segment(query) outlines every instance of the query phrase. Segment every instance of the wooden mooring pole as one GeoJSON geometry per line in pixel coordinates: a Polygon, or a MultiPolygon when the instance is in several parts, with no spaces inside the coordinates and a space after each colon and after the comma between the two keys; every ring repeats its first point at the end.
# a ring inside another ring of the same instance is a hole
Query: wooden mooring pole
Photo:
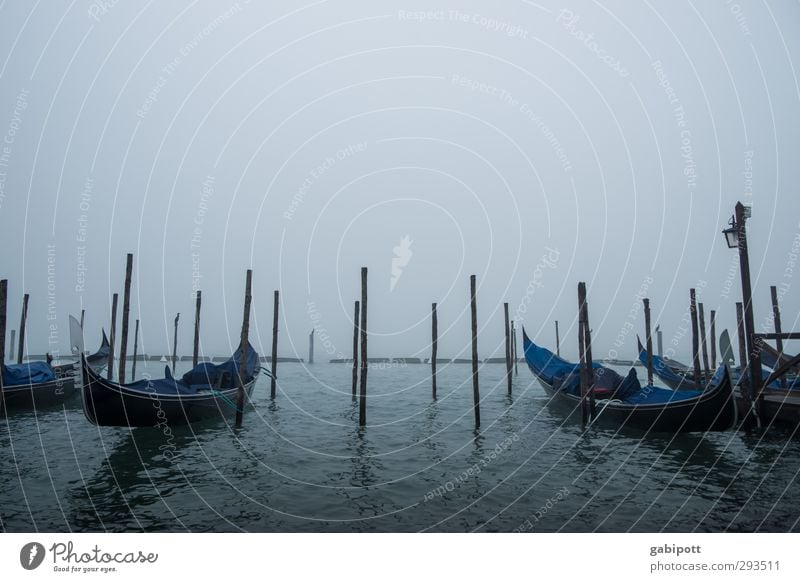
{"type": "Polygon", "coordinates": [[[647,382],[648,386],[653,386],[653,353],[651,329],[651,316],[649,298],[643,298],[643,303],[645,324],[647,359],[647,382]]]}
{"type": "Polygon", "coordinates": [[[193,354],[192,364],[193,368],[197,366],[199,362],[199,349],[200,327],[201,310],[202,294],[201,290],[196,290],[196,303],[194,327],[193,354]]]}
{"type": "Polygon", "coordinates": [[[748,371],[748,361],[744,325],[743,304],[740,302],[736,302],[737,330],[739,348],[740,370],[740,378],[739,382],[743,396],[745,393],[745,388],[749,386],[748,371]]]}
{"type": "MultiPolygon", "coordinates": [[[[6,338],[7,316],[7,280],[3,278],[0,282],[0,372],[1,372],[5,363],[6,338]]],[[[1,410],[3,401],[2,396],[2,373],[0,373],[0,408],[1,410]]]]}
{"type": "Polygon", "coordinates": [[[560,356],[560,344],[559,327],[558,320],[555,320],[555,324],[556,344],[556,354],[559,358],[560,356]]]}
{"type": "Polygon", "coordinates": [[[704,383],[708,383],[710,380],[710,371],[708,351],[707,342],[707,338],[705,322],[704,307],[703,303],[698,303],[698,310],[700,334],[701,344],[703,363],[704,383]]]}
{"type": "Polygon", "coordinates": [[[437,303],[432,303],[431,313],[432,323],[432,337],[431,360],[432,393],[432,397],[435,401],[437,397],[437,383],[436,376],[438,344],[438,326],[437,303]]]}
{"type": "Polygon", "coordinates": [[[136,372],[136,367],[138,352],[138,344],[139,326],[140,322],[138,318],[135,321],[134,343],[133,356],[131,375],[131,382],[135,382],[136,372]]]}
{"type": "Polygon", "coordinates": [[[171,364],[173,376],[175,374],[177,357],[177,342],[178,326],[180,315],[180,313],[177,313],[174,322],[173,345],[171,364]]]}
{"type": "Polygon", "coordinates": [[[271,373],[270,398],[274,399],[276,395],[277,380],[278,346],[279,300],[279,290],[274,290],[273,320],[272,346],[271,359],[271,373]]]}
{"type": "Polygon", "coordinates": [[[690,312],[692,331],[692,347],[693,369],[694,382],[699,386],[701,383],[701,371],[699,349],[699,335],[696,296],[695,289],[691,287],[690,292],[690,312]]]}
{"type": "Polygon", "coordinates": [[[252,297],[251,293],[252,283],[252,269],[247,269],[243,315],[243,319],[239,349],[240,357],[238,379],[238,391],[236,411],[235,427],[240,428],[242,424],[245,401],[245,377],[249,344],[249,322],[252,297]]]}
{"type": "Polygon", "coordinates": [[[586,426],[589,420],[588,397],[589,384],[587,362],[586,339],[585,335],[586,327],[584,324],[583,317],[584,312],[583,307],[585,303],[585,285],[581,281],[578,286],[579,319],[578,326],[579,371],[580,389],[581,399],[580,403],[581,423],[582,427],[586,426]]]}
{"type": "MultiPolygon", "coordinates": [[[[770,288],[773,316],[774,330],[776,334],[782,334],[781,316],[778,301],[777,290],[776,286],[771,286],[770,288]]],[[[779,336],[776,340],[776,347],[781,356],[783,356],[783,339],[779,336]]],[[[786,376],[782,375],[780,378],[780,382],[782,389],[786,389],[786,376]]],[[[778,365],[780,365],[780,361],[779,359],[778,365]]]]}
{"type": "Polygon", "coordinates": [[[518,375],[518,364],[517,341],[517,335],[515,323],[512,319],[511,325],[512,339],[512,358],[514,367],[514,371],[515,375],[518,375]]]}
{"type": "Polygon", "coordinates": [[[361,341],[360,384],[359,417],[359,426],[366,426],[366,410],[368,359],[367,340],[367,282],[368,272],[367,267],[361,267],[361,291],[360,314],[360,337],[361,341]]]}
{"type": "Polygon", "coordinates": [[[80,324],[81,329],[83,329],[84,325],[85,313],[85,309],[81,309],[80,324]]]}
{"type": "Polygon", "coordinates": [[[477,314],[476,287],[476,275],[470,275],[470,298],[471,320],[472,377],[475,426],[477,430],[480,426],[480,399],[479,388],[478,365],[477,314]]]}
{"type": "Polygon", "coordinates": [[[508,395],[512,394],[512,359],[511,337],[509,313],[509,304],[504,301],[504,315],[505,337],[505,350],[506,372],[508,395]]]}
{"type": "Polygon", "coordinates": [[[14,362],[15,352],[14,353],[15,344],[16,330],[12,329],[10,333],[9,351],[8,362],[14,362]]]}
{"type": "Polygon", "coordinates": [[[312,329],[309,335],[308,358],[308,363],[313,365],[314,361],[314,341],[315,331],[316,330],[312,329]]]}
{"type": "Polygon", "coordinates": [[[29,298],[29,294],[25,293],[23,297],[23,303],[20,324],[20,331],[18,348],[17,359],[17,363],[20,364],[23,362],[25,340],[26,324],[29,298]]]}
{"type": "Polygon", "coordinates": [[[126,364],[127,350],[128,330],[130,307],[130,297],[133,261],[133,255],[128,253],[126,259],[126,270],[123,299],[122,322],[120,347],[119,366],[118,378],[120,383],[124,383],[126,375],[126,364]]]}
{"type": "Polygon", "coordinates": [[[358,381],[359,359],[358,351],[359,347],[360,310],[360,301],[356,300],[354,303],[354,315],[353,322],[354,326],[353,339],[353,352],[352,375],[352,395],[355,400],[357,393],[358,381]]]}
{"type": "MultiPolygon", "coordinates": [[[[118,294],[114,293],[112,296],[111,324],[110,328],[109,351],[107,362],[107,378],[109,381],[113,380],[114,357],[116,338],[116,319],[118,300],[118,294]]],[[[123,382],[121,378],[119,382],[123,382]]]]}
{"type": "Polygon", "coordinates": [[[716,332],[716,310],[710,310],[710,350],[711,366],[712,370],[716,371],[717,365],[717,355],[716,332]]]}

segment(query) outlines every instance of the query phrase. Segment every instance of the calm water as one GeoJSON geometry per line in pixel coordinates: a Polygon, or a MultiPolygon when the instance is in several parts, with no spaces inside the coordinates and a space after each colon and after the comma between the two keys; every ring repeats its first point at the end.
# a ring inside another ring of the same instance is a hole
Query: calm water
{"type": "Polygon", "coordinates": [[[512,397],[507,396],[502,365],[486,365],[481,369],[482,429],[474,431],[471,403],[470,365],[452,365],[439,370],[439,401],[431,402],[428,365],[369,370],[368,429],[357,429],[357,407],[350,395],[350,367],[336,364],[282,364],[277,400],[269,402],[269,379],[261,377],[241,431],[221,423],[176,429],[171,436],[158,429],[99,429],[86,423],[77,400],[70,408],[15,415],[0,421],[0,525],[6,531],[514,531],[800,531],[799,442],[734,433],[657,437],[593,427],[585,434],[557,408],[552,407],[528,370],[520,366],[512,397]]]}

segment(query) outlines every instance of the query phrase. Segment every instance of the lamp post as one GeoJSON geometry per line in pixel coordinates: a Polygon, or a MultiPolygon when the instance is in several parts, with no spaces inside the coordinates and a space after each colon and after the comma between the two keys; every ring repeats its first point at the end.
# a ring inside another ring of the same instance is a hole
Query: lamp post
{"type": "Polygon", "coordinates": [[[756,409],[757,420],[762,416],[762,385],[760,348],[754,345],[755,328],[753,310],[748,248],[746,234],[746,220],[751,217],[751,209],[740,202],[736,202],[735,213],[730,222],[730,227],[722,231],[729,248],[738,248],[739,253],[744,315],[745,339],[749,363],[741,362],[743,375],[745,371],[745,365],[749,366],[750,378],[750,392],[749,396],[756,409]]]}

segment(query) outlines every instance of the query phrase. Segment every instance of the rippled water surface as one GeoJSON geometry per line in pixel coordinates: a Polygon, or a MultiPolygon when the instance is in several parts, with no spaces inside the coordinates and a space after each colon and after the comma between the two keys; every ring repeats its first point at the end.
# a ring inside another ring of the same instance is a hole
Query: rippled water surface
{"type": "Polygon", "coordinates": [[[78,399],[66,409],[14,414],[0,421],[0,524],[5,531],[514,531],[800,531],[799,442],[734,432],[667,437],[592,427],[586,432],[551,404],[528,370],[520,367],[512,396],[508,396],[501,364],[481,367],[481,429],[474,430],[470,365],[440,367],[438,401],[431,400],[428,365],[369,370],[368,428],[357,428],[358,408],[350,393],[351,368],[338,364],[281,364],[278,398],[269,401],[269,380],[261,377],[240,431],[221,422],[173,430],[97,428],[85,421],[78,399]]]}

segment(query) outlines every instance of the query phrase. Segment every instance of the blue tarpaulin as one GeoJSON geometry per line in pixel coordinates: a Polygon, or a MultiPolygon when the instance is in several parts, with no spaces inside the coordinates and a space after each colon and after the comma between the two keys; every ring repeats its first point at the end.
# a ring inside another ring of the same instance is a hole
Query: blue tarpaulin
{"type": "Polygon", "coordinates": [[[37,384],[48,382],[56,380],[55,372],[47,362],[39,361],[20,364],[4,365],[2,373],[3,386],[15,386],[37,384]]]}

